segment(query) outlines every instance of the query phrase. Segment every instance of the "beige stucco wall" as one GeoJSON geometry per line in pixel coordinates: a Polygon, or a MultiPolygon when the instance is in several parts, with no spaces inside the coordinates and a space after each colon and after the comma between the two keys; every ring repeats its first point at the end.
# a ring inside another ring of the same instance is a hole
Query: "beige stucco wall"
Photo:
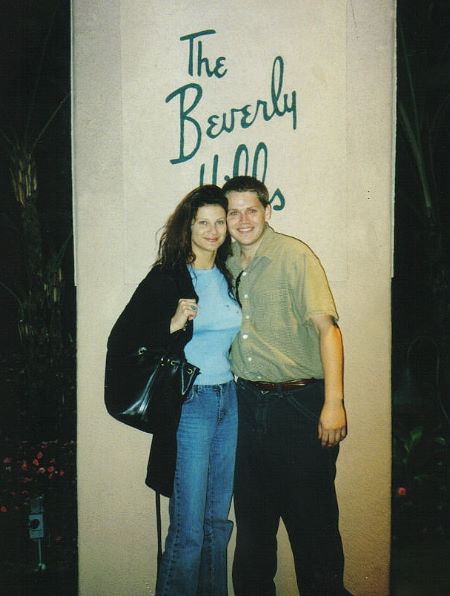
{"type": "MultiPolygon", "coordinates": [[[[78,320],[78,470],[80,595],[136,596],[154,593],[156,550],[153,493],[142,484],[151,437],[117,423],[107,415],[103,403],[103,373],[106,337],[116,318],[155,256],[155,234],[181,196],[198,184],[200,164],[205,163],[205,177],[211,176],[213,155],[219,155],[218,184],[229,173],[237,145],[244,143],[252,154],[259,141],[266,144],[268,157],[266,182],[272,193],[278,188],[285,199],[285,208],[274,213],[273,226],[307,241],[324,262],[338,307],[345,344],[346,401],[350,432],[340,451],[337,480],[346,563],[346,583],[355,596],[388,595],[390,480],[390,321],[391,209],[393,166],[394,36],[395,4],[393,0],[304,0],[229,2],[125,0],[73,0],[74,193],[78,320]],[[177,101],[165,102],[169,92],[191,81],[202,85],[204,93],[197,118],[270,96],[270,73],[275,56],[284,57],[283,93],[297,92],[298,123],[294,130],[290,114],[268,122],[257,122],[251,130],[236,130],[217,139],[204,138],[197,155],[184,163],[170,164],[178,149],[177,101]],[[226,56],[227,74],[221,78],[189,77],[186,64],[186,48],[179,36],[208,29],[217,31],[204,40],[207,56],[226,56]]],[[[277,585],[280,596],[297,594],[287,538],[281,528],[277,585]]]]}

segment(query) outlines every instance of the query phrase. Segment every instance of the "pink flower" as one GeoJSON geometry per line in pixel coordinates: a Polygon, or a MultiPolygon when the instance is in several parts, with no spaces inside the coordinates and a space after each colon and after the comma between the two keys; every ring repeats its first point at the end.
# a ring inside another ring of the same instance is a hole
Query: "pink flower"
{"type": "Polygon", "coordinates": [[[60,470],[59,473],[60,476],[64,476],[65,473],[64,470],[60,470]]]}
{"type": "Polygon", "coordinates": [[[36,458],[38,459],[42,459],[44,457],[44,453],[43,455],[42,451],[41,451],[37,453],[36,458]]]}
{"type": "Polygon", "coordinates": [[[1,506],[0,508],[0,512],[2,513],[6,513],[7,511],[7,507],[5,506],[1,506]]]}
{"type": "Polygon", "coordinates": [[[397,491],[397,494],[400,496],[406,496],[407,492],[405,487],[399,487],[397,491]]]}
{"type": "Polygon", "coordinates": [[[21,470],[23,471],[27,471],[28,469],[28,464],[24,461],[21,466],[21,470]]]}
{"type": "Polygon", "coordinates": [[[23,483],[27,483],[32,482],[32,479],[29,477],[24,477],[23,482],[23,483]]]}
{"type": "Polygon", "coordinates": [[[54,466],[49,466],[47,469],[47,470],[49,473],[53,473],[55,470],[54,466]]]}
{"type": "Polygon", "coordinates": [[[33,465],[37,466],[41,465],[40,464],[39,460],[35,458],[34,460],[33,458],[33,462],[32,460],[33,465]]]}
{"type": "Polygon", "coordinates": [[[7,464],[12,463],[12,461],[13,461],[11,457],[5,457],[3,461],[3,462],[7,464]]]}
{"type": "Polygon", "coordinates": [[[40,467],[37,471],[38,474],[44,474],[46,471],[44,467],[40,467]]]}

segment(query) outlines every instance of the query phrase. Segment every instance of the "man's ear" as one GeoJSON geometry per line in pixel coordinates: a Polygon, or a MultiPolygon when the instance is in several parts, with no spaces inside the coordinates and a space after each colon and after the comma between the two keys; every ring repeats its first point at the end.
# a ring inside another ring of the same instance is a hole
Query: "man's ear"
{"type": "Polygon", "coordinates": [[[268,221],[270,220],[272,213],[272,208],[270,203],[266,206],[265,211],[265,220],[268,221]]]}

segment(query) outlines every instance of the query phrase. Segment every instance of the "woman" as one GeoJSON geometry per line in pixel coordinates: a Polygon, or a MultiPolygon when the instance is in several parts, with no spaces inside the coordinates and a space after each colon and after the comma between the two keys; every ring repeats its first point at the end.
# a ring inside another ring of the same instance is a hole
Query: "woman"
{"type": "Polygon", "coordinates": [[[130,350],[142,345],[177,346],[184,350],[187,360],[201,369],[193,388],[182,408],[178,428],[173,423],[153,437],[146,484],[171,498],[169,504],[170,524],[157,581],[156,594],[160,596],[190,595],[227,596],[227,547],[233,524],[227,519],[231,502],[237,429],[237,408],[234,382],[228,358],[229,348],[240,327],[240,310],[231,293],[231,280],[225,262],[230,250],[230,241],[226,226],[227,201],[218,186],[206,185],[191,191],[177,207],[167,222],[160,242],[158,258],[153,268],[141,283],[111,332],[107,349],[130,350]]]}

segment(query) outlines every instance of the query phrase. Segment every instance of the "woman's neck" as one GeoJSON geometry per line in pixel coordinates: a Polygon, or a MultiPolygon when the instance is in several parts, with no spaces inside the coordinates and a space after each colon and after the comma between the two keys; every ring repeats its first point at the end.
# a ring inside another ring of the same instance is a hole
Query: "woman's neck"
{"type": "Polygon", "coordinates": [[[215,264],[215,258],[216,254],[212,254],[208,255],[196,255],[194,261],[190,264],[194,269],[205,270],[212,269],[215,264]]]}

